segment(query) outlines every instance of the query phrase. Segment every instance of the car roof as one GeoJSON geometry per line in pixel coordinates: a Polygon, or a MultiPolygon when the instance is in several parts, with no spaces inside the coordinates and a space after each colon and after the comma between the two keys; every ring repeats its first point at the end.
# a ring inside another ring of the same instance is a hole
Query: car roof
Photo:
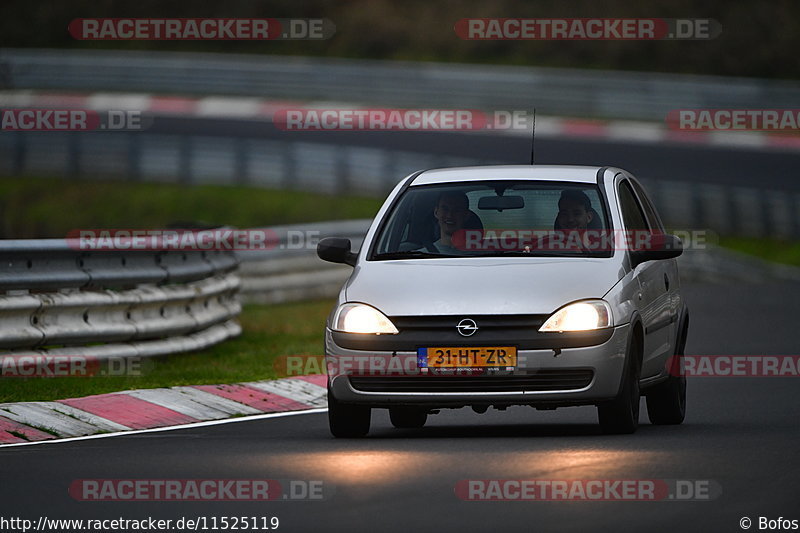
{"type": "Polygon", "coordinates": [[[571,182],[597,184],[597,172],[604,167],[556,165],[488,165],[486,166],[454,167],[425,170],[414,179],[410,186],[415,186],[448,183],[476,181],[499,180],[522,180],[571,182]]]}

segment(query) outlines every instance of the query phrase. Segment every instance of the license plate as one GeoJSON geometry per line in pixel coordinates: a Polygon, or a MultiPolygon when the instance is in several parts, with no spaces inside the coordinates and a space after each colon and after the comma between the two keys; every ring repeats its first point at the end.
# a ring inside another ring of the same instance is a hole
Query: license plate
{"type": "Polygon", "coordinates": [[[418,368],[459,368],[482,367],[516,367],[517,361],[517,352],[516,347],[510,346],[502,347],[427,347],[418,349],[418,368]]]}

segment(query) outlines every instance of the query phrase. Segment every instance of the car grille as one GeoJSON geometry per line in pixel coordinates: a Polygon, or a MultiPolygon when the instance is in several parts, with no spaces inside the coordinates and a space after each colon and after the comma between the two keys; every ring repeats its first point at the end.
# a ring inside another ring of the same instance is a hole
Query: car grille
{"type": "Polygon", "coordinates": [[[590,385],[594,372],[590,369],[572,369],[570,370],[542,370],[534,374],[519,376],[480,376],[476,377],[458,376],[391,377],[359,376],[350,376],[350,383],[355,390],[366,392],[522,392],[530,392],[580,389],[590,385]]]}
{"type": "Polygon", "coordinates": [[[455,332],[455,327],[462,318],[470,317],[485,331],[502,331],[506,332],[515,330],[524,332],[529,331],[537,331],[550,315],[502,315],[451,315],[429,316],[393,316],[389,318],[399,330],[416,330],[432,332],[455,332]]]}

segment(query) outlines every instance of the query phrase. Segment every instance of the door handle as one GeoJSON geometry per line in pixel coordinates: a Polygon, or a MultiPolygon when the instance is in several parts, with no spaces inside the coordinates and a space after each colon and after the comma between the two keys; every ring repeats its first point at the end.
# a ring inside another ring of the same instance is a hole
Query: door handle
{"type": "Polygon", "coordinates": [[[665,290],[668,291],[669,289],[669,284],[670,284],[668,275],[665,272],[664,276],[665,290]]]}

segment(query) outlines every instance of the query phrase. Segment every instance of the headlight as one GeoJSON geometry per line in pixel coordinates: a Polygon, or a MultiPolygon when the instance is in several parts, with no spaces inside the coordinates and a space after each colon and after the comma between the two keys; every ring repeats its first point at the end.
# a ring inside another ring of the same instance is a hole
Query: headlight
{"type": "Polygon", "coordinates": [[[606,302],[601,300],[591,300],[573,303],[562,308],[551,315],[539,330],[541,332],[584,331],[610,327],[612,320],[610,308],[606,302]]]}
{"type": "Polygon", "coordinates": [[[374,334],[396,334],[399,332],[389,319],[378,310],[370,306],[359,303],[347,303],[339,307],[333,321],[333,330],[349,333],[374,334]]]}

